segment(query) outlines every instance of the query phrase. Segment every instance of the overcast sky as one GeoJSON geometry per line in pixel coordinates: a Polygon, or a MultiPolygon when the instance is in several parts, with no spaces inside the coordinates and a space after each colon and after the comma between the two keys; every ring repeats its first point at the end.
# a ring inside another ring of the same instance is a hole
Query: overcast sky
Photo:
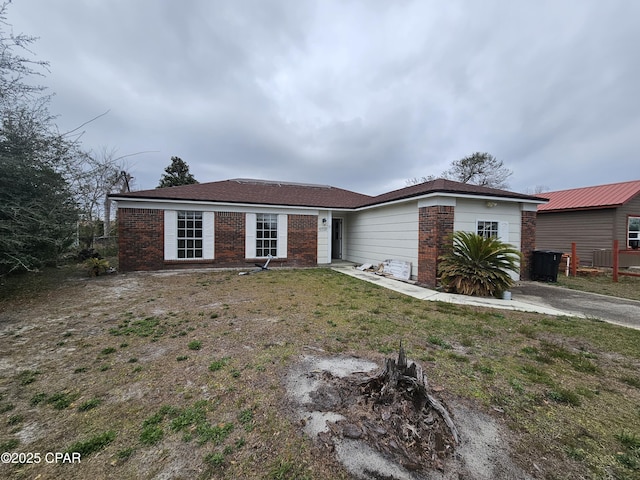
{"type": "Polygon", "coordinates": [[[50,105],[61,131],[69,130],[106,111],[110,113],[84,127],[83,146],[94,151],[115,150],[119,156],[146,151],[127,160],[137,189],[155,188],[171,156],[180,156],[200,183],[242,177],[329,184],[373,195],[404,186],[407,178],[441,174],[452,162],[476,151],[491,153],[514,172],[508,181],[511,190],[531,193],[538,185],[553,190],[640,179],[640,2],[629,0],[474,1],[242,0],[13,0],[6,15],[15,32],[40,37],[31,49],[38,59],[50,61],[50,70],[41,83],[56,95],[50,105]]]}

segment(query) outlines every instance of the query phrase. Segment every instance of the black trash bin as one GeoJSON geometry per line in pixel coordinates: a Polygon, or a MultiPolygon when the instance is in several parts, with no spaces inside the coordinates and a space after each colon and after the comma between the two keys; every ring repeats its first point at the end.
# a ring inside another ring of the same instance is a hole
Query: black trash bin
{"type": "Polygon", "coordinates": [[[562,258],[563,252],[540,250],[534,250],[533,254],[531,278],[535,280],[550,282],[557,282],[558,270],[562,258]]]}

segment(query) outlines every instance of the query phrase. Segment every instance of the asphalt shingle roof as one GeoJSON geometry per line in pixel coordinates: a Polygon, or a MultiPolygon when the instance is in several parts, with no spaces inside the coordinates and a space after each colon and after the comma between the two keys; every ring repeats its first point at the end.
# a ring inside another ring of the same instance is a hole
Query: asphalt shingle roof
{"type": "Polygon", "coordinates": [[[470,194],[475,195],[544,201],[538,197],[501,190],[439,179],[407,187],[373,197],[333,186],[247,179],[233,179],[221,181],[109,195],[115,200],[134,199],[155,199],[183,201],[203,201],[219,203],[231,203],[326,208],[341,208],[350,209],[410,198],[435,193],[470,194]]]}
{"type": "Polygon", "coordinates": [[[542,193],[540,196],[549,199],[549,202],[538,206],[538,212],[562,211],[571,210],[583,210],[609,208],[613,208],[623,205],[636,196],[640,194],[640,180],[631,181],[581,188],[542,193]]]}

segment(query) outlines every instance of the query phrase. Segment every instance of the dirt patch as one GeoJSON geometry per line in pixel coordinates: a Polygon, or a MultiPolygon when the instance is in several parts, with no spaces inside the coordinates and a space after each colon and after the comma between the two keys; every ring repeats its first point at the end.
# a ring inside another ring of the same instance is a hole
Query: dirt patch
{"type": "Polygon", "coordinates": [[[363,400],[362,386],[380,367],[375,362],[353,357],[318,357],[309,355],[304,357],[291,368],[286,380],[286,385],[298,419],[303,424],[304,432],[318,444],[331,451],[352,475],[358,478],[376,478],[406,480],[428,479],[433,480],[473,479],[477,480],[518,479],[531,479],[510,458],[506,434],[490,416],[463,405],[460,401],[453,402],[453,415],[460,437],[460,444],[455,446],[446,427],[433,410],[425,410],[424,415],[415,412],[412,405],[405,403],[396,405],[393,414],[390,407],[377,407],[363,400]],[[404,421],[397,425],[398,418],[390,419],[403,409],[406,413],[404,421]]]}

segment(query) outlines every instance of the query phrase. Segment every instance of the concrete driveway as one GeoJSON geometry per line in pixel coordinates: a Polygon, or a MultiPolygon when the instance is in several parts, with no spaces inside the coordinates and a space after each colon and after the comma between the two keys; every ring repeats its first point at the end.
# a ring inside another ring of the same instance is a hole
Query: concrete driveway
{"type": "Polygon", "coordinates": [[[520,282],[511,289],[513,298],[523,302],[531,303],[546,306],[581,316],[598,319],[640,330],[640,301],[624,299],[593,293],[583,292],[540,282],[520,282]]]}

